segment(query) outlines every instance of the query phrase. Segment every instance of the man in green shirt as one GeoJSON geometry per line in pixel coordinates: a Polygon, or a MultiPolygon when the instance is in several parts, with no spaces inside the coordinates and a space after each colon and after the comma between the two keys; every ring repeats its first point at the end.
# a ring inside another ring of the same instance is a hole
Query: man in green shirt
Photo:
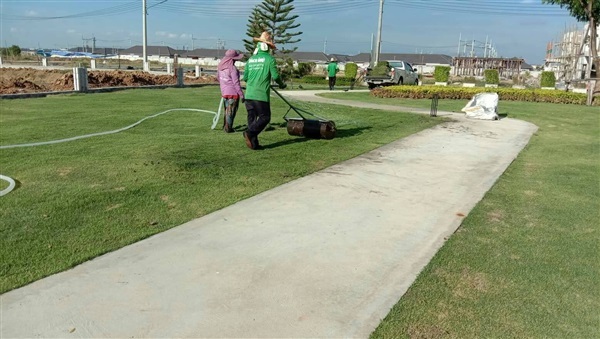
{"type": "Polygon", "coordinates": [[[254,150],[261,148],[258,140],[258,136],[271,120],[270,97],[270,84],[272,79],[278,83],[280,89],[284,89],[286,86],[281,79],[277,71],[275,59],[271,56],[270,51],[276,49],[268,32],[263,32],[260,38],[253,39],[258,42],[254,55],[250,57],[246,63],[243,79],[246,83],[245,104],[248,115],[248,129],[243,134],[247,147],[254,150]]]}
{"type": "Polygon", "coordinates": [[[336,75],[339,70],[335,58],[331,58],[330,63],[329,63],[327,68],[328,72],[329,84],[329,89],[332,90],[334,89],[336,82],[336,75]]]}

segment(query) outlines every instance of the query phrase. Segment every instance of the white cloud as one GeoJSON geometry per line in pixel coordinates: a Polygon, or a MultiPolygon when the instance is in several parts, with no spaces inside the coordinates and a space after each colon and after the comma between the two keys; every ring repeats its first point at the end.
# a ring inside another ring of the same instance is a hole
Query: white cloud
{"type": "Polygon", "coordinates": [[[66,33],[71,34],[75,34],[76,32],[76,30],[74,29],[68,29],[66,32],[66,33]]]}
{"type": "Polygon", "coordinates": [[[174,33],[163,31],[157,31],[155,34],[160,37],[164,37],[170,39],[180,39],[189,40],[191,37],[191,35],[184,33],[180,34],[178,33],[174,33]]]}
{"type": "Polygon", "coordinates": [[[11,27],[10,30],[11,34],[12,33],[18,32],[18,29],[14,27],[11,27]]]}
{"type": "Polygon", "coordinates": [[[26,11],[25,15],[28,16],[38,16],[38,12],[31,10],[27,10],[29,11],[26,11]]]}

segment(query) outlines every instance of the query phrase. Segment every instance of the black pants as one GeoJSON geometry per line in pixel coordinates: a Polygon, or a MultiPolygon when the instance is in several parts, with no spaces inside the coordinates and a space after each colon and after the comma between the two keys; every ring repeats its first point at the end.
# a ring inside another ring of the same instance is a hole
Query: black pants
{"type": "Polygon", "coordinates": [[[334,89],[336,82],[336,78],[335,76],[333,77],[329,77],[329,89],[332,90],[334,89]]]}
{"type": "Polygon", "coordinates": [[[253,100],[246,100],[245,104],[248,115],[248,123],[247,134],[250,139],[254,141],[258,144],[258,140],[257,137],[269,123],[271,118],[271,114],[270,103],[268,102],[253,100]]]}

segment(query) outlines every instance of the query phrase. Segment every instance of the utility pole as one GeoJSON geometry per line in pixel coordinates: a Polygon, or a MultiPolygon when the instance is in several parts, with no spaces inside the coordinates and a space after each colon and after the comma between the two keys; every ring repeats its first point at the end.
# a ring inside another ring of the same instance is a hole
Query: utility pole
{"type": "Polygon", "coordinates": [[[380,0],[379,18],[378,23],[378,35],[376,43],[375,54],[375,66],[379,61],[380,54],[381,48],[381,38],[382,26],[383,10],[384,0],[380,0]]]}
{"type": "Polygon", "coordinates": [[[489,36],[486,36],[486,41],[484,47],[484,58],[487,58],[488,57],[487,53],[488,41],[489,36]]]}
{"type": "Polygon", "coordinates": [[[147,0],[143,0],[143,70],[145,71],[149,71],[147,53],[147,0]]]}
{"type": "Polygon", "coordinates": [[[459,40],[458,44],[457,57],[460,57],[460,48],[462,40],[461,41],[462,35],[462,33],[459,33],[459,40]]]}
{"type": "Polygon", "coordinates": [[[193,50],[195,49],[194,45],[194,41],[199,39],[193,37],[193,34],[191,34],[192,45],[191,49],[193,50]]]}
{"type": "Polygon", "coordinates": [[[326,54],[327,39],[328,38],[325,38],[323,50],[323,53],[326,54]]]}

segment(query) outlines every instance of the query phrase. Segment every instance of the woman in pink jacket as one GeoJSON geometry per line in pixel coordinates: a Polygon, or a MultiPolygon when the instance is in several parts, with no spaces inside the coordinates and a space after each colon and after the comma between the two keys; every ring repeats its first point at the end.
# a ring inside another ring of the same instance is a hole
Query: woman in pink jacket
{"type": "Polygon", "coordinates": [[[242,54],[235,50],[231,49],[226,51],[225,55],[218,66],[217,73],[217,77],[220,84],[221,94],[224,100],[225,106],[224,127],[224,131],[228,133],[234,132],[233,124],[238,108],[240,99],[244,101],[244,94],[241,88],[240,81],[239,72],[235,65],[235,60],[240,60],[245,56],[242,54]]]}

